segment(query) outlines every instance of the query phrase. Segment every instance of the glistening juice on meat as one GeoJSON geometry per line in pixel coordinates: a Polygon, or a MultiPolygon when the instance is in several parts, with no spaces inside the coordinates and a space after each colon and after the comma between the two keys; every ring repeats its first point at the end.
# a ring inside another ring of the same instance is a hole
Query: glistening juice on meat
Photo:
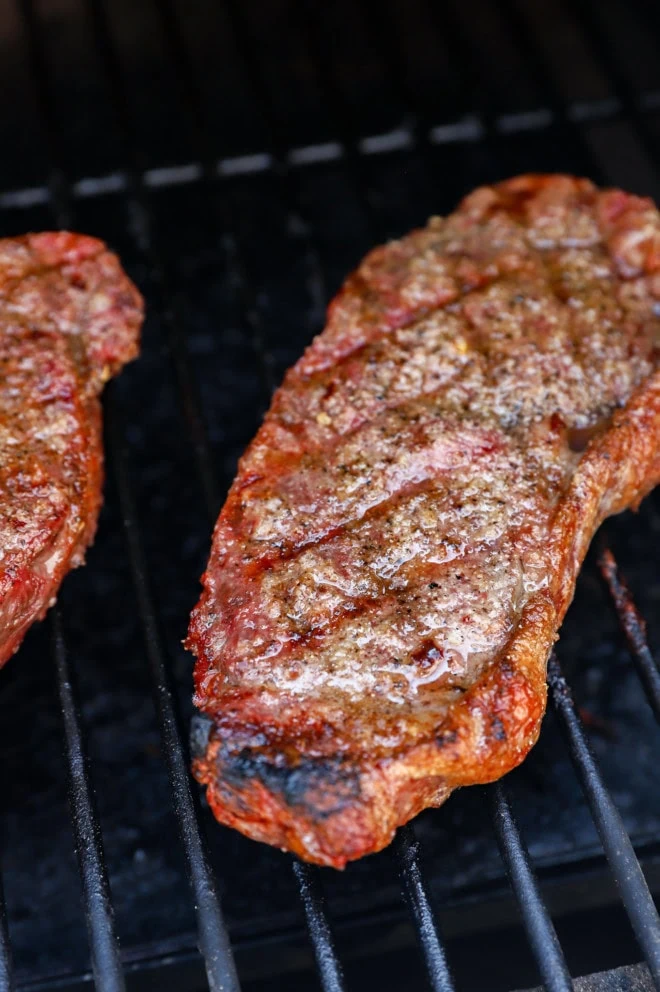
{"type": "Polygon", "coordinates": [[[536,741],[546,701],[545,665],[593,532],[605,517],[637,503],[660,479],[660,216],[650,201],[567,176],[525,176],[473,192],[452,215],[370,253],[330,306],[326,328],[287,375],[240,467],[216,527],[201,599],[192,616],[187,645],[197,654],[195,703],[209,719],[207,736],[198,742],[194,770],[219,821],[313,861],[338,867],[387,844],[396,828],[424,808],[441,804],[455,787],[494,780],[519,763],[536,741]]]}

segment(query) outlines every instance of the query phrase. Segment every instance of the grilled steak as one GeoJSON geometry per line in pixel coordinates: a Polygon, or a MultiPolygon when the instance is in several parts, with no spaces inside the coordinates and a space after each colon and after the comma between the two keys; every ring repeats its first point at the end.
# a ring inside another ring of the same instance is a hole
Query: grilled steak
{"type": "Polygon", "coordinates": [[[337,867],[386,845],[397,827],[426,807],[440,805],[457,786],[495,780],[520,762],[536,741],[546,701],[545,666],[591,537],[603,518],[638,503],[660,478],[660,217],[652,202],[565,176],[526,176],[475,191],[450,216],[370,253],[330,307],[327,327],[288,374],[240,468],[216,527],[201,599],[193,614],[187,643],[196,656],[196,705],[210,718],[193,766],[217,818],[254,838],[292,850],[308,860],[337,867]]]}
{"type": "Polygon", "coordinates": [[[101,501],[102,469],[101,424],[99,394],[104,382],[137,354],[143,302],[116,259],[99,240],[62,232],[0,240],[0,666],[15,652],[30,624],[43,615],[53,601],[64,574],[81,563],[94,534],[101,501]]]}

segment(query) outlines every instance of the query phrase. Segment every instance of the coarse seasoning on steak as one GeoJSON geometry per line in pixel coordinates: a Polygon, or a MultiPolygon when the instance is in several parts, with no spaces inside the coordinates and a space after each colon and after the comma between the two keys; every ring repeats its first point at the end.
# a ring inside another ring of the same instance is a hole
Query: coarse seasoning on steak
{"type": "Polygon", "coordinates": [[[525,176],[472,192],[452,215],[370,253],[330,306],[326,328],[287,375],[238,473],[216,526],[201,599],[192,616],[187,644],[196,655],[196,704],[209,718],[193,767],[217,818],[252,837],[293,851],[306,859],[335,867],[387,845],[397,827],[426,807],[440,805],[455,787],[495,780],[520,762],[536,741],[546,701],[545,665],[592,535],[604,517],[635,505],[660,479],[660,217],[651,201],[566,176],[525,176]]]}
{"type": "Polygon", "coordinates": [[[141,297],[122,270],[116,257],[94,238],[64,232],[48,232],[0,241],[0,666],[15,652],[30,625],[47,612],[67,571],[80,564],[95,532],[101,501],[102,473],[102,445],[99,394],[105,381],[137,354],[143,311],[141,297]]]}

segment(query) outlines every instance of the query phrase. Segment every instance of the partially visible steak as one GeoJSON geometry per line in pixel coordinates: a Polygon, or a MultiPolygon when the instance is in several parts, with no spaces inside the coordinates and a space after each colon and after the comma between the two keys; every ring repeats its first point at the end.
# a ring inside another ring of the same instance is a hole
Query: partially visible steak
{"type": "Polygon", "coordinates": [[[660,480],[660,217],[652,202],[565,176],[526,176],[476,191],[450,216],[370,253],[330,307],[327,327],[288,374],[246,455],[216,526],[202,597],[192,616],[187,645],[197,654],[195,703],[210,719],[210,733],[198,747],[194,770],[219,821],[313,861],[337,867],[386,845],[396,828],[427,806],[440,805],[456,786],[495,780],[522,760],[536,740],[546,700],[545,665],[593,532],[605,517],[637,503],[660,480]]]}
{"type": "Polygon", "coordinates": [[[81,564],[95,531],[101,501],[102,448],[99,394],[104,383],[137,354],[143,301],[115,258],[99,240],[59,231],[0,241],[0,666],[15,652],[29,626],[53,603],[62,578],[69,569],[81,564]]]}

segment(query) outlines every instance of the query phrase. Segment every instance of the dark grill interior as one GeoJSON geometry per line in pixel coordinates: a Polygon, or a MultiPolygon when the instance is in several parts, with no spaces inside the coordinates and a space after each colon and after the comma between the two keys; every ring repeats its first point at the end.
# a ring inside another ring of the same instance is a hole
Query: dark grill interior
{"type": "Polygon", "coordinates": [[[149,301],[143,357],[106,392],[107,501],[87,566],[69,577],[47,622],[33,629],[17,657],[0,674],[0,843],[5,909],[0,909],[0,989],[80,989],[94,977],[97,989],[238,990],[232,953],[244,992],[361,989],[508,990],[538,985],[566,991],[573,977],[646,960],[647,966],[602,974],[588,989],[660,989],[660,925],[649,891],[660,892],[660,678],[649,647],[660,639],[657,496],[608,525],[603,545],[587,561],[550,670],[551,703],[540,742],[524,765],[501,785],[464,791],[401,832],[391,849],[337,873],[312,869],[214,824],[187,775],[191,661],[180,646],[208,550],[209,532],[241,452],[255,431],[274,385],[322,325],[324,304],[369,247],[451,209],[472,186],[520,172],[566,170],[660,198],[660,10],[644,0],[393,2],[143,0],[0,0],[0,224],[3,235],[64,225],[102,236],[117,250],[149,301]],[[623,574],[648,625],[648,640],[626,590],[623,574]]]}

